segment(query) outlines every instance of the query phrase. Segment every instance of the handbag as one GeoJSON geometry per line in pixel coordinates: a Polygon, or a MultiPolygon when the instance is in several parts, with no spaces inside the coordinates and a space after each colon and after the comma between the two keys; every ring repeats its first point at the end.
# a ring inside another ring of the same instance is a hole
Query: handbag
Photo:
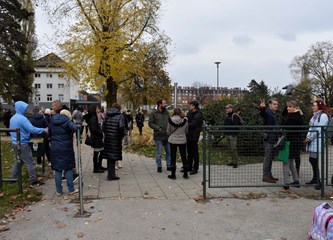
{"type": "Polygon", "coordinates": [[[277,141],[273,146],[273,147],[279,149],[277,150],[281,150],[283,149],[285,145],[285,141],[286,137],[284,134],[283,136],[279,137],[277,141]]]}
{"type": "Polygon", "coordinates": [[[290,145],[290,141],[285,141],[284,144],[284,148],[278,152],[278,157],[276,158],[280,161],[285,162],[283,163],[288,163],[289,161],[289,157],[290,145]]]}
{"type": "Polygon", "coordinates": [[[92,144],[92,137],[88,135],[87,135],[85,140],[85,144],[89,146],[93,145],[92,144]]]}

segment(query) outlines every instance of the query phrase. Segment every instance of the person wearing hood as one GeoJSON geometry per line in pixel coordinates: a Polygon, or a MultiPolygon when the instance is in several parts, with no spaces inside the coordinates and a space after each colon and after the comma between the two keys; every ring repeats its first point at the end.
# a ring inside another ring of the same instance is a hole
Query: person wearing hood
{"type": "Polygon", "coordinates": [[[120,112],[121,106],[117,103],[113,103],[111,108],[106,112],[106,117],[103,123],[104,141],[104,153],[107,160],[107,167],[108,173],[107,180],[111,181],[120,179],[116,176],[115,165],[116,161],[122,160],[122,141],[125,135],[125,130],[124,115],[120,112]]]}
{"type": "MultiPolygon", "coordinates": [[[[29,119],[31,123],[34,127],[45,128],[49,125],[43,114],[40,113],[40,109],[36,107],[36,108],[33,109],[33,114],[29,119]]],[[[31,134],[31,138],[43,138],[43,143],[44,145],[48,144],[47,138],[47,134],[43,133],[41,134],[31,134]]],[[[37,164],[41,164],[42,163],[41,158],[41,156],[38,156],[37,159],[37,164]]],[[[46,146],[45,148],[45,152],[47,152],[46,150],[46,146]]]]}
{"type": "MultiPolygon", "coordinates": [[[[10,128],[20,128],[20,155],[21,161],[23,161],[27,168],[30,182],[31,182],[30,187],[37,187],[43,183],[38,181],[35,171],[34,166],[31,148],[29,144],[30,140],[30,134],[37,134],[48,133],[48,128],[42,128],[34,127],[25,115],[28,105],[28,104],[22,101],[16,101],[15,106],[16,113],[10,120],[10,128]]],[[[17,136],[16,132],[11,132],[12,143],[15,155],[15,157],[18,153],[17,140],[17,136]]],[[[19,162],[16,161],[13,167],[11,175],[12,178],[16,178],[17,176],[20,165],[19,162]]]]}
{"type": "Polygon", "coordinates": [[[298,173],[299,169],[296,168],[295,164],[295,160],[300,154],[302,148],[304,137],[302,132],[296,132],[302,130],[296,126],[303,126],[304,122],[303,118],[298,108],[298,104],[295,100],[291,100],[287,102],[286,110],[283,111],[284,119],[282,122],[282,125],[291,126],[286,129],[286,141],[290,141],[289,152],[289,160],[287,163],[283,162],[283,169],[284,185],[283,190],[287,192],[289,191],[289,186],[300,187],[299,177],[298,173]],[[294,181],[290,184],[288,180],[290,171],[294,181]]]}
{"type": "Polygon", "coordinates": [[[188,180],[188,164],[186,156],[186,144],[187,142],[186,135],[188,132],[188,122],[183,111],[178,107],[174,109],[171,119],[169,118],[167,127],[168,141],[170,145],[171,165],[170,164],[171,170],[171,175],[168,175],[168,178],[173,179],[177,179],[175,174],[176,170],[176,166],[177,148],[178,147],[182,161],[183,167],[183,177],[188,180]]]}
{"type": "Polygon", "coordinates": [[[75,157],[73,143],[73,133],[77,132],[77,127],[70,119],[71,113],[67,110],[62,110],[58,114],[57,103],[53,101],[52,106],[56,113],[51,119],[49,128],[49,132],[51,145],[51,166],[55,173],[55,177],[56,193],[58,196],[63,194],[62,183],[62,174],[63,170],[66,178],[68,191],[70,195],[74,194],[78,192],[74,187],[73,180],[73,168],[75,168],[75,157]]]}

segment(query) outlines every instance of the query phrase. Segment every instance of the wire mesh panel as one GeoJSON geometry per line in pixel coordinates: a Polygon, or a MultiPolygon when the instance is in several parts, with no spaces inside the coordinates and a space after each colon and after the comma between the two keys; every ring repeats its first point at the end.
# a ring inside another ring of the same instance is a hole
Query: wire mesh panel
{"type": "MultiPolygon", "coordinates": [[[[308,150],[309,144],[304,141],[309,130],[303,126],[290,128],[290,126],[274,126],[274,128],[268,129],[261,126],[240,126],[238,130],[225,126],[216,126],[207,128],[206,141],[206,155],[208,171],[208,186],[212,188],[217,187],[279,187],[289,185],[298,181],[300,182],[295,187],[302,185],[318,185],[320,181],[319,175],[326,178],[327,174],[321,175],[321,164],[331,152],[333,147],[328,145],[326,141],[320,141],[318,138],[310,144],[318,144],[317,162],[313,166],[313,161],[309,161],[310,157],[308,150]],[[286,142],[290,142],[289,152],[287,157],[287,161],[283,163],[280,155],[285,146],[286,142]],[[265,139],[263,132],[267,132],[269,136],[276,135],[276,139],[265,139]],[[324,151],[324,146],[328,146],[328,153],[320,154],[324,151]],[[317,177],[316,181],[311,184],[307,184],[315,177],[317,177]],[[284,141],[278,142],[278,139],[283,136],[284,141]],[[291,166],[294,165],[294,170],[291,166]],[[321,142],[324,144],[322,147],[321,142]]],[[[333,171],[332,164],[328,164],[327,170],[331,175],[333,171]]]]}

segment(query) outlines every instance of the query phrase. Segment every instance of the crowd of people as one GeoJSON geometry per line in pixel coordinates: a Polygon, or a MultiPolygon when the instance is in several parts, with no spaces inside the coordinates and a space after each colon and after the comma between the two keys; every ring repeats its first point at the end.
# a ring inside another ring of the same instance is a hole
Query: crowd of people
{"type": "MultiPolygon", "coordinates": [[[[4,120],[7,128],[19,128],[21,132],[21,158],[28,170],[29,179],[33,188],[42,184],[36,177],[31,149],[29,145],[30,138],[43,138],[46,156],[52,168],[55,172],[55,183],[57,195],[63,194],[62,179],[66,179],[69,194],[74,194],[78,191],[74,187],[73,180],[77,177],[73,141],[73,135],[79,129],[80,135],[85,134],[90,140],[90,145],[93,150],[93,173],[99,173],[108,172],[107,181],[119,180],[115,170],[122,168],[122,154],[123,146],[129,143],[128,137],[133,127],[133,118],[130,111],[115,103],[105,112],[96,105],[90,105],[88,109],[83,110],[78,106],[72,114],[67,107],[57,100],[52,103],[52,109],[47,109],[43,112],[38,108],[34,109],[30,121],[25,115],[28,104],[21,101],[15,103],[16,114],[12,116],[10,111],[6,111],[4,120]],[[103,159],[107,159],[107,167],[103,167],[103,159]]],[[[171,172],[167,178],[176,179],[177,160],[177,149],[179,152],[182,163],[181,171],[185,180],[191,175],[197,174],[199,170],[199,154],[198,143],[204,119],[197,100],[190,102],[187,116],[181,108],[176,107],[170,117],[165,99],[161,99],[156,102],[156,108],[149,115],[148,125],[153,131],[153,137],[156,148],[156,168],[158,173],[163,173],[162,158],[162,152],[164,148],[166,170],[171,172]]],[[[316,184],[316,189],[320,189],[319,163],[322,139],[320,126],[326,126],[329,120],[327,108],[323,100],[317,99],[312,105],[313,115],[309,123],[310,127],[306,136],[296,132],[298,126],[305,126],[304,119],[296,101],[288,101],[282,113],[283,120],[280,125],[290,126],[286,130],[285,139],[290,142],[289,161],[283,163],[283,174],[284,190],[288,191],[290,186],[295,187],[300,187],[299,177],[300,171],[300,155],[302,147],[305,143],[309,156],[309,161],[312,167],[313,177],[307,184],[316,184]],[[293,181],[288,181],[291,174],[293,181]]],[[[275,145],[279,136],[275,126],[280,124],[277,122],[278,99],[269,99],[267,108],[263,98],[260,103],[260,114],[263,119],[263,125],[269,127],[263,134],[262,138],[264,151],[262,182],[275,183],[279,180],[272,173],[272,162],[277,152],[275,145]]],[[[237,150],[237,139],[240,132],[238,126],[243,125],[243,121],[239,114],[235,113],[232,104],[226,104],[225,109],[226,114],[224,124],[231,127],[224,133],[231,152],[231,160],[227,165],[237,169],[240,160],[237,150]]],[[[139,106],[135,116],[136,125],[141,137],[145,119],[143,111],[139,106]]],[[[12,142],[15,154],[17,154],[17,137],[15,132],[11,132],[12,142]]],[[[19,166],[15,162],[12,172],[12,178],[16,177],[19,166]]],[[[37,164],[41,164],[41,159],[37,157],[37,164]]]]}

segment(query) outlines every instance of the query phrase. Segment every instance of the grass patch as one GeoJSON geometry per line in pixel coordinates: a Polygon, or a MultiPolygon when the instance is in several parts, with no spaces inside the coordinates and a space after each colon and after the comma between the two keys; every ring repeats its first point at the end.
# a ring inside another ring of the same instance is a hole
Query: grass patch
{"type": "MultiPolygon", "coordinates": [[[[153,138],[153,130],[146,125],[143,129],[143,134],[141,137],[137,128],[135,126],[132,132],[132,142],[125,150],[156,159],[155,158],[155,144],[153,138]]],[[[208,147],[208,141],[206,146],[207,150],[207,163],[210,158],[210,165],[225,165],[231,161],[231,155],[229,149],[225,140],[215,144],[208,147]]],[[[238,163],[242,165],[246,164],[263,163],[263,156],[245,156],[239,155],[240,159],[238,163]]],[[[199,155],[200,161],[202,164],[202,156],[203,142],[199,140],[199,155]]],[[[181,162],[180,155],[179,157],[179,152],[177,152],[178,156],[176,161],[181,162]]],[[[163,155],[166,154],[162,150],[163,155]]]]}
{"type": "MultiPolygon", "coordinates": [[[[30,182],[29,182],[26,168],[23,165],[22,169],[23,179],[23,193],[19,194],[18,183],[14,183],[2,182],[2,189],[0,189],[0,218],[8,217],[17,211],[19,211],[24,207],[38,201],[42,200],[42,194],[41,190],[32,188],[29,187],[30,182]]],[[[1,138],[1,150],[2,172],[2,178],[10,178],[11,174],[12,167],[15,161],[12,146],[10,141],[5,141],[1,138]]]]}

